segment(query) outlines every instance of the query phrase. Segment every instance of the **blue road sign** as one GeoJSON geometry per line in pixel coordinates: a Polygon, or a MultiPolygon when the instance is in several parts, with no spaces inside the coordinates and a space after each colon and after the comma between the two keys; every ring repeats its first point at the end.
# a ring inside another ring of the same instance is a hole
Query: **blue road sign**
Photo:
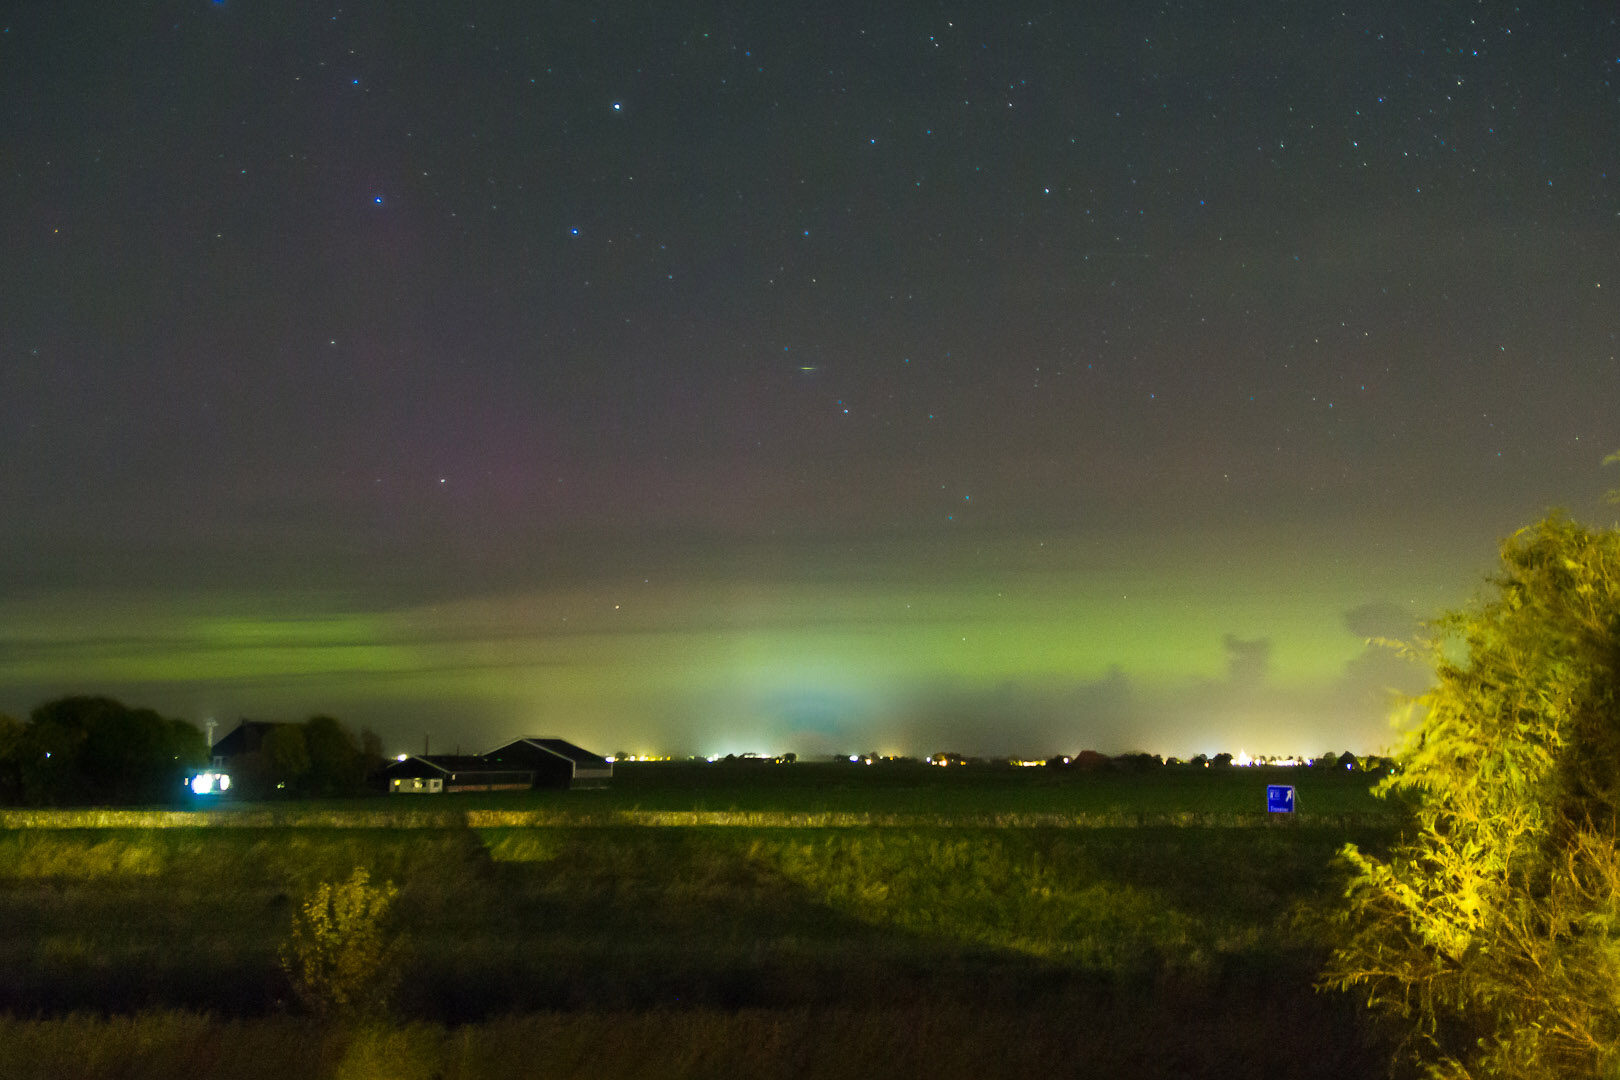
{"type": "Polygon", "coordinates": [[[1270,813],[1293,813],[1295,809],[1295,788],[1290,785],[1267,785],[1267,808],[1270,813]]]}

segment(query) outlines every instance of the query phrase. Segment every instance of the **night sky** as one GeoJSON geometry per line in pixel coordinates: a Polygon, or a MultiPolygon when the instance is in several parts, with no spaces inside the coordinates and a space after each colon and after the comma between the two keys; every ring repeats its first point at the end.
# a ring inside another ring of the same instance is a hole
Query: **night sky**
{"type": "Polygon", "coordinates": [[[736,4],[60,2],[5,5],[0,42],[0,710],[17,715],[58,693],[107,693],[199,722],[331,714],[382,733],[389,749],[482,749],[510,735],[557,734],[606,752],[1318,752],[1389,745],[1386,690],[1424,683],[1366,638],[1397,634],[1476,593],[1500,539],[1555,505],[1607,522],[1620,425],[1620,13],[1612,2],[736,4]]]}

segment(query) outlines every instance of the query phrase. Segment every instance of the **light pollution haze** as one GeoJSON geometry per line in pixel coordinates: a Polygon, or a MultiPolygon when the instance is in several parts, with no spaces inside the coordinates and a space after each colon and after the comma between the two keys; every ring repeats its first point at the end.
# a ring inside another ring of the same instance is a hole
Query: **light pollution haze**
{"type": "Polygon", "coordinates": [[[1301,528],[1270,537],[1202,532],[1158,540],[1087,541],[1055,534],[927,547],[914,542],[746,547],[712,561],[689,553],[643,554],[633,574],[604,573],[554,589],[511,588],[369,611],[343,605],[335,589],[245,594],[104,589],[15,595],[0,605],[7,636],[0,674],[13,710],[67,692],[106,692],[228,730],[240,716],[294,718],[325,711],[381,732],[390,750],[481,750],[517,733],[562,734],[604,751],[685,755],[753,752],[1042,755],[1080,750],[1272,754],[1383,750],[1392,744],[1391,693],[1421,690],[1424,674],[1366,639],[1412,635],[1422,617],[1467,598],[1490,567],[1491,538],[1405,533],[1404,542],[1301,528]]]}

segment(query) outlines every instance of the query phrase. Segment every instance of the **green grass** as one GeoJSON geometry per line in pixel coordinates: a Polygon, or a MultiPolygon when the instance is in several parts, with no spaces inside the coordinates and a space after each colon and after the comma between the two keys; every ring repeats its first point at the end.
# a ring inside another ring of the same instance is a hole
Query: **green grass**
{"type": "Polygon", "coordinates": [[[424,1023],[349,1030],[286,1017],[228,1021],[197,1013],[158,1011],[127,1017],[76,1016],[32,1021],[0,1018],[0,1074],[11,1080],[175,1080],[283,1080],[286,1076],[318,1080],[529,1080],[534,1077],[627,1080],[634,1078],[743,1078],[984,1080],[989,1077],[1175,1077],[1282,1076],[1303,1080],[1382,1075],[1369,1048],[1353,1031],[1318,1009],[1302,1024],[1299,1009],[1252,1001],[1224,1003],[1200,999],[1144,1012],[1136,1002],[1070,1002],[1059,1008],[1032,1008],[1025,1004],[874,1008],[591,1010],[539,1012],[454,1027],[424,1023]]]}
{"type": "Polygon", "coordinates": [[[1296,786],[1300,809],[1315,814],[1382,814],[1388,807],[1369,794],[1372,774],[1312,769],[1167,767],[1140,773],[984,766],[943,768],[909,763],[871,765],[804,763],[787,766],[745,766],[634,763],[617,767],[611,791],[592,794],[617,809],[672,810],[721,810],[945,815],[1119,813],[1265,813],[1265,786],[1280,782],[1296,786]]]}
{"type": "Polygon", "coordinates": [[[736,766],[677,763],[621,764],[607,790],[479,793],[257,804],[199,804],[193,809],[56,809],[0,810],[0,828],[193,828],[200,824],[252,828],[449,828],[471,823],[478,826],[579,824],[777,827],[881,824],[1118,827],[1169,824],[1234,826],[1282,823],[1265,812],[1266,785],[1283,782],[1297,787],[1298,823],[1373,825],[1391,819],[1392,805],[1371,795],[1372,774],[1310,769],[1167,767],[1142,773],[1086,772],[1068,769],[996,767],[941,768],[912,763],[867,766],[824,763],[736,766]]]}
{"type": "MultiPolygon", "coordinates": [[[[660,829],[597,827],[530,829],[46,830],[5,834],[0,845],[0,964],[18,989],[4,1007],[34,1002],[56,1009],[215,1004],[245,1013],[274,1008],[280,993],[273,952],[286,933],[294,900],[320,881],[343,879],[357,865],[402,887],[400,915],[414,945],[401,1004],[423,1018],[473,1019],[511,1007],[648,1006],[680,1000],[739,1005],[821,1003],[828,982],[870,990],[877,1001],[906,983],[887,981],[883,970],[897,962],[918,972],[919,994],[955,987],[971,998],[973,973],[990,968],[1013,979],[1029,971],[1080,982],[1179,979],[1208,983],[1269,962],[1297,969],[1320,944],[1298,928],[1300,909],[1331,901],[1336,886],[1331,854],[1347,835],[1339,830],[873,828],[869,829],[660,829]]],[[[1356,835],[1376,847],[1381,833],[1356,835]]]]}
{"type": "Polygon", "coordinates": [[[313,807],[232,808],[188,819],[233,827],[177,827],[170,816],[115,818],[40,811],[0,832],[0,1011],[32,1019],[0,1020],[0,1076],[372,1076],[420,1066],[422,1076],[526,1076],[541,1045],[548,1076],[816,1076],[883,1075],[1217,1075],[1223,1054],[1246,1074],[1372,1076],[1377,1061],[1348,1002],[1318,998],[1309,988],[1326,946],[1313,913],[1333,904],[1339,885],[1332,854],[1346,838],[1376,849],[1392,835],[1392,815],[1364,812],[1366,778],[1291,774],[1305,798],[1341,809],[1284,822],[1231,809],[1266,781],[1260,772],[1083,776],[1032,770],[982,773],[830,766],[758,770],[623,769],[616,790],[468,800],[383,798],[313,807]],[[343,879],[357,866],[401,886],[397,909],[408,949],[392,1027],[357,1033],[297,1018],[275,959],[297,900],[318,882],[343,879]],[[61,1068],[78,1042],[92,1048],[81,1067],[61,1068]],[[1267,828],[1196,825],[1221,818],[1267,828]],[[697,819],[716,826],[644,827],[697,819]]]}

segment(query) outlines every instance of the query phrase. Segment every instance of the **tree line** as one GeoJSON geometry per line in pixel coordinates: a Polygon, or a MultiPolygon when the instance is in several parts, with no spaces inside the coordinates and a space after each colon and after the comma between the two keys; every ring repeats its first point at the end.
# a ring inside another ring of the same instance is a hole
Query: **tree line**
{"type": "MultiPolygon", "coordinates": [[[[191,722],[101,696],[68,696],[40,704],[22,721],[0,714],[0,804],[45,806],[153,804],[181,798],[187,778],[210,764],[210,749],[204,734],[191,722]]],[[[231,763],[233,788],[244,797],[333,797],[364,792],[367,778],[383,764],[380,739],[366,728],[358,736],[331,716],[314,716],[303,722],[276,724],[259,749],[231,763]]]]}
{"type": "Polygon", "coordinates": [[[380,738],[367,728],[361,728],[358,738],[343,723],[328,715],[315,715],[300,723],[277,723],[265,735],[258,749],[231,759],[231,774],[234,791],[247,798],[296,797],[342,797],[367,791],[367,778],[385,765],[380,738]]]}

